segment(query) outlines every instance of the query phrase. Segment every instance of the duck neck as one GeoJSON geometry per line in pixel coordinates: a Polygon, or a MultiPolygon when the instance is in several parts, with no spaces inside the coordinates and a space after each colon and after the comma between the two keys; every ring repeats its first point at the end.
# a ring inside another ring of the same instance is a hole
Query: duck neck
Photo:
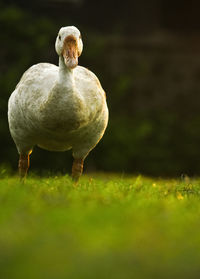
{"type": "Polygon", "coordinates": [[[59,78],[58,82],[61,86],[66,88],[70,91],[73,91],[74,87],[74,80],[73,69],[67,68],[64,62],[64,60],[62,56],[60,56],[59,59],[59,78]]]}

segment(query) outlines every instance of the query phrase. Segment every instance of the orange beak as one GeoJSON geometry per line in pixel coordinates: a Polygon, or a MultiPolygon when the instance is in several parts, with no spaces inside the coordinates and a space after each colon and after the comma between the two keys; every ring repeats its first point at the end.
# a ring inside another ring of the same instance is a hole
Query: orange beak
{"type": "Polygon", "coordinates": [[[66,66],[71,69],[75,68],[78,64],[78,52],[77,41],[75,37],[71,35],[65,38],[63,46],[63,50],[62,55],[63,55],[66,66]]]}

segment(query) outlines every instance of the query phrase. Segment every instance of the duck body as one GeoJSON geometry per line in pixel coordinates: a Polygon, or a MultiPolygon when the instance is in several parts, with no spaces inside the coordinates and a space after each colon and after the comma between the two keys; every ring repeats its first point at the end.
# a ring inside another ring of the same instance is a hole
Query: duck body
{"type": "MultiPolygon", "coordinates": [[[[28,156],[35,145],[50,151],[64,151],[72,149],[74,158],[83,160],[99,141],[103,135],[108,122],[108,110],[106,102],[105,93],[98,79],[92,72],[85,68],[77,65],[75,53],[76,48],[71,50],[68,43],[67,57],[64,55],[59,55],[59,66],[47,63],[40,63],[31,67],[25,72],[13,93],[11,94],[8,105],[8,118],[10,131],[19,153],[24,156],[28,156]]],[[[57,46],[57,54],[59,54],[59,47],[57,46]]],[[[67,39],[71,36],[64,34],[67,39]]]]}
{"type": "Polygon", "coordinates": [[[60,84],[59,73],[59,67],[46,63],[41,63],[33,66],[25,72],[15,90],[9,100],[9,106],[8,115],[11,134],[17,146],[19,152],[29,152],[36,145],[51,151],[65,151],[72,148],[76,155],[85,157],[101,138],[107,125],[108,117],[108,111],[105,98],[105,94],[97,78],[92,72],[81,66],[77,66],[72,73],[66,73],[66,81],[60,84]],[[30,85],[35,84],[34,88],[30,85]]]}

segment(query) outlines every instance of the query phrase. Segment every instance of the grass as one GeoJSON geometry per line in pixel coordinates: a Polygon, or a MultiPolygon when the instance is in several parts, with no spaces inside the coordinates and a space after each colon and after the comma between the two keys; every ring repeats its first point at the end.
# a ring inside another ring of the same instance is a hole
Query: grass
{"type": "Polygon", "coordinates": [[[83,176],[80,182],[75,188],[68,176],[47,178],[29,177],[25,184],[21,184],[16,177],[1,177],[0,182],[0,279],[111,279],[192,278],[199,278],[200,270],[200,180],[171,180],[153,179],[142,177],[124,177],[103,174],[91,177],[83,176]]]}

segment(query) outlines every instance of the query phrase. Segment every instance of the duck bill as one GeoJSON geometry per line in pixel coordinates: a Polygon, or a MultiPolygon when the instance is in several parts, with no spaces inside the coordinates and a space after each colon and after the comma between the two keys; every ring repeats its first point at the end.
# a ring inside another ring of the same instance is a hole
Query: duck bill
{"type": "Polygon", "coordinates": [[[76,39],[72,36],[69,36],[65,39],[63,51],[63,55],[64,61],[67,67],[71,69],[75,68],[78,64],[78,52],[77,43],[76,39]]]}

